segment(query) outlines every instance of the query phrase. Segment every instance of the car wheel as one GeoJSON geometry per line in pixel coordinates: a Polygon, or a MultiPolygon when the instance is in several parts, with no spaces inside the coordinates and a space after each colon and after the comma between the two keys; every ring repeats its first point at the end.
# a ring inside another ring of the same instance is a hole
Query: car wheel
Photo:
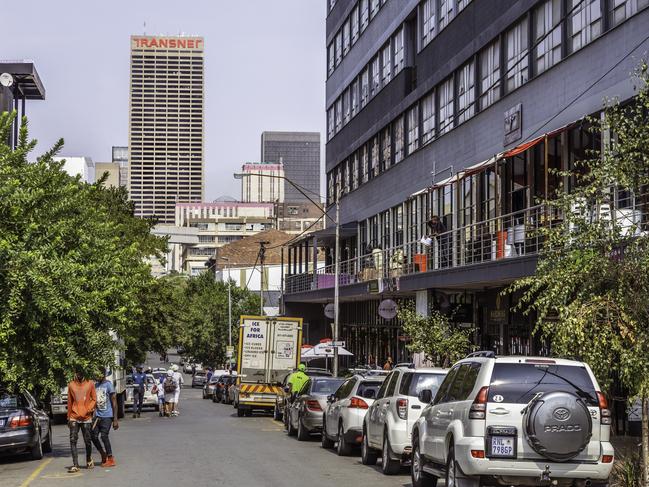
{"type": "MultiPolygon", "coordinates": [[[[424,461],[416,438],[413,442],[413,449],[411,465],[411,478],[413,487],[437,487],[437,478],[430,475],[423,471],[424,461]]],[[[416,433],[412,435],[414,437],[416,433]]]]}
{"type": "Polygon", "coordinates": [[[401,465],[399,460],[392,459],[391,454],[392,453],[387,431],[385,431],[384,436],[383,446],[382,453],[382,470],[383,474],[388,475],[392,475],[397,474],[399,470],[401,465]]]}
{"type": "Polygon", "coordinates": [[[213,403],[217,403],[217,401],[216,394],[213,393],[211,397],[211,399],[213,403]]]}
{"type": "Polygon", "coordinates": [[[375,465],[377,461],[378,456],[375,450],[370,447],[368,443],[368,437],[365,427],[363,433],[363,439],[361,447],[361,460],[363,465],[375,465]]]}
{"type": "Polygon", "coordinates": [[[39,431],[38,433],[37,431],[35,441],[33,446],[31,449],[31,458],[34,460],[39,460],[43,458],[43,447],[41,439],[41,435],[39,431]]]}
{"type": "Polygon", "coordinates": [[[479,487],[479,480],[474,478],[466,477],[463,475],[455,459],[454,446],[451,445],[448,453],[446,467],[446,480],[445,487],[479,487]]]}
{"type": "Polygon", "coordinates": [[[343,425],[341,420],[339,425],[338,432],[338,439],[337,452],[338,456],[348,456],[351,452],[351,446],[345,439],[343,425]]]}
{"type": "Polygon", "coordinates": [[[310,436],[309,432],[304,425],[302,418],[298,418],[297,439],[299,441],[305,441],[309,440],[310,436]]]}
{"type": "Polygon", "coordinates": [[[51,426],[49,426],[48,429],[48,434],[46,439],[43,443],[42,449],[44,453],[51,453],[52,451],[52,433],[51,426]]]}
{"type": "Polygon", "coordinates": [[[292,422],[290,416],[289,417],[287,413],[287,432],[288,436],[294,436],[297,434],[297,430],[293,427],[292,422]]]}
{"type": "Polygon", "coordinates": [[[159,404],[156,404],[154,407],[154,411],[157,412],[161,411],[160,410],[160,408],[159,404]]]}
{"type": "Polygon", "coordinates": [[[334,442],[328,437],[327,432],[325,415],[323,415],[323,428],[321,438],[321,447],[325,449],[330,449],[334,447],[334,442]]]}
{"type": "Polygon", "coordinates": [[[243,417],[245,413],[245,410],[239,407],[238,409],[237,407],[237,416],[239,417],[243,417]]]}
{"type": "Polygon", "coordinates": [[[281,421],[281,415],[278,408],[277,404],[275,404],[273,412],[273,419],[276,421],[281,421]]]}
{"type": "Polygon", "coordinates": [[[205,392],[203,389],[202,395],[202,399],[206,399],[207,397],[205,392]]]}

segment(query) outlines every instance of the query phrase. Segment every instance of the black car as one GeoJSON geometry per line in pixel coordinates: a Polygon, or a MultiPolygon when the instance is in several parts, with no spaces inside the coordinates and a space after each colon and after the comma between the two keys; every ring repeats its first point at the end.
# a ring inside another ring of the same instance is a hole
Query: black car
{"type": "Polygon", "coordinates": [[[198,371],[193,375],[192,380],[191,387],[193,388],[198,386],[199,387],[203,387],[207,381],[206,372],[204,371],[198,371]]]}
{"type": "Polygon", "coordinates": [[[0,453],[16,453],[29,452],[34,460],[42,459],[44,453],[52,452],[52,441],[50,420],[48,414],[35,398],[28,391],[16,392],[0,388],[0,453]]]}
{"type": "Polygon", "coordinates": [[[215,402],[222,402],[228,405],[229,401],[229,389],[236,381],[236,376],[230,375],[221,375],[216,383],[216,387],[214,391],[213,400],[215,402]]]}

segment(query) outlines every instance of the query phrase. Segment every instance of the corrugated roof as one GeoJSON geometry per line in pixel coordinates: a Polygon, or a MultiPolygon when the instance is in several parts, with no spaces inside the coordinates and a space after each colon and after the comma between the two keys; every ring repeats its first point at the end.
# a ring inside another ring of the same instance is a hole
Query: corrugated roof
{"type": "Polygon", "coordinates": [[[217,249],[216,254],[218,268],[225,268],[227,264],[231,267],[242,266],[253,266],[257,259],[261,241],[270,242],[266,244],[265,261],[266,264],[281,264],[281,246],[294,237],[293,235],[277,230],[271,229],[242,239],[231,243],[217,249]],[[225,257],[229,259],[227,262],[220,258],[225,257]]]}

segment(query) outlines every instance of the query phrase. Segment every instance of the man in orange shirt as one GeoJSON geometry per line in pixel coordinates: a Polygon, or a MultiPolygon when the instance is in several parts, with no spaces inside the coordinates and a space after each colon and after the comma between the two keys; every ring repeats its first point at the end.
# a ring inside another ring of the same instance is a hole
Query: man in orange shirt
{"type": "Polygon", "coordinates": [[[70,473],[78,472],[79,468],[77,446],[79,429],[81,430],[86,450],[86,465],[88,469],[94,468],[94,464],[91,455],[92,451],[91,434],[91,426],[93,414],[96,406],[96,392],[94,382],[85,379],[82,371],[77,370],[73,381],[68,384],[68,411],[67,416],[70,433],[70,441],[73,461],[73,465],[69,470],[70,473]]]}

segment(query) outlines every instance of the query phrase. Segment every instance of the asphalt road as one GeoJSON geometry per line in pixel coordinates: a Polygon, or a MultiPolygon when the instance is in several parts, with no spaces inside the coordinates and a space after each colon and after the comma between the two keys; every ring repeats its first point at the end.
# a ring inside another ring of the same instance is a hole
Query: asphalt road
{"type": "MultiPolygon", "coordinates": [[[[108,486],[147,485],[164,487],[169,486],[276,486],[281,487],[303,485],[310,487],[352,486],[357,487],[410,486],[410,478],[405,468],[400,476],[385,477],[377,467],[366,467],[361,464],[358,452],[349,457],[338,457],[334,452],[321,449],[319,436],[314,436],[310,442],[300,442],[286,435],[281,424],[272,420],[270,416],[255,415],[251,418],[238,418],[232,407],[201,399],[201,390],[185,388],[181,394],[180,407],[181,415],[176,418],[160,418],[157,413],[146,411],[140,419],[124,418],[118,431],[111,431],[110,436],[117,464],[116,468],[104,469],[97,466],[92,470],[81,469],[78,474],[68,474],[66,468],[71,464],[67,425],[54,426],[54,452],[38,462],[19,457],[0,458],[0,486],[5,487],[108,486]]],[[[93,450],[96,464],[100,456],[93,450]]],[[[81,451],[83,442],[80,438],[79,445],[81,451]]]]}

